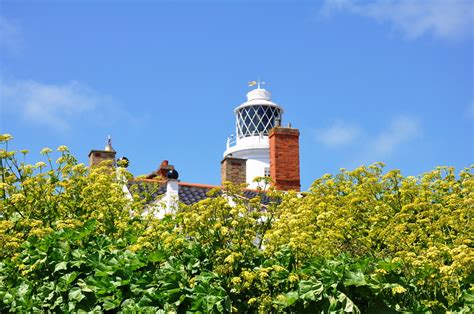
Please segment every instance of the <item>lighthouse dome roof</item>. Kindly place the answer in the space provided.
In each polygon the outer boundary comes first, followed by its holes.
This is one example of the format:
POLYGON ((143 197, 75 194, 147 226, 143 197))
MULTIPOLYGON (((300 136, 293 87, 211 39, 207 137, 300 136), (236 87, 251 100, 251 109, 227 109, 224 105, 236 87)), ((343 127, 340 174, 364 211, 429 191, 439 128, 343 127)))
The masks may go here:
POLYGON ((255 100, 266 100, 271 101, 271 93, 265 89, 257 88, 258 89, 251 90, 251 91, 247 93, 247 99, 248 101, 255 100))
POLYGON ((271 101, 271 92, 268 91, 262 88, 256 88, 247 93, 247 101, 243 103, 234 109, 234 112, 237 113, 237 111, 245 107, 253 106, 258 105, 268 106, 275 107, 281 110, 282 114, 284 109, 277 104, 271 101))

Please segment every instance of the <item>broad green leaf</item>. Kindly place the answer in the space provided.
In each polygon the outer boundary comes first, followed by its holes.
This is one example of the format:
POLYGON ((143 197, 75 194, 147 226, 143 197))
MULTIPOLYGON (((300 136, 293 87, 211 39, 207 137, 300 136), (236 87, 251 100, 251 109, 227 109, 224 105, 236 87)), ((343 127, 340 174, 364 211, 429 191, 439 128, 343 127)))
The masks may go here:
POLYGON ((77 271, 73 271, 73 272, 64 275, 59 279, 62 281, 67 285, 70 285, 77 277, 79 273, 77 271))
POLYGON ((8 304, 12 303, 14 299, 13 295, 11 293, 7 292, 7 294, 6 292, 3 298, 3 303, 8 304))
POLYGON ((147 257, 149 261, 154 262, 160 262, 164 260, 165 258, 165 254, 164 256, 163 252, 151 252, 147 257))
POLYGON ((345 276, 344 284, 347 286, 354 286, 358 287, 360 286, 367 285, 363 272, 361 270, 357 270, 355 271, 351 271, 346 273, 345 276))
POLYGON ((83 299, 85 298, 84 294, 83 294, 81 289, 78 287, 74 287, 69 291, 68 298, 69 296, 69 300, 73 300, 79 302, 83 299))
POLYGON ((55 307, 59 306, 63 304, 63 298, 62 296, 58 296, 58 299, 57 297, 52 307, 52 309, 57 308, 55 307))
POLYGON ((64 270, 67 269, 67 262, 60 262, 56 264, 55 267, 54 272, 56 272, 60 270, 64 270))
POLYGON ((353 302, 352 300, 347 297, 347 295, 341 292, 338 292, 337 300, 343 305, 343 311, 347 313, 360 313, 359 309, 358 308, 353 302))
POLYGON ((120 305, 121 301, 120 299, 116 298, 113 296, 106 296, 108 297, 101 298, 101 300, 103 303, 103 307, 105 310, 109 310, 117 308, 120 305))
POLYGON ((290 291, 285 295, 286 297, 286 305, 289 306, 293 305, 298 299, 298 293, 295 291, 290 291))
POLYGON ((469 292, 471 291, 465 290, 467 291, 463 291, 463 299, 469 304, 471 304, 474 308, 474 293, 469 292))
POLYGON ((77 283, 77 284, 81 289, 82 291, 87 292, 93 292, 93 286, 89 286, 85 283, 83 279, 79 279, 77 283))
POLYGON ((323 284, 319 281, 309 280, 301 280, 299 283, 299 289, 298 293, 299 293, 301 299, 306 300, 310 300, 314 301, 319 300, 322 298, 322 293, 324 290, 323 284))

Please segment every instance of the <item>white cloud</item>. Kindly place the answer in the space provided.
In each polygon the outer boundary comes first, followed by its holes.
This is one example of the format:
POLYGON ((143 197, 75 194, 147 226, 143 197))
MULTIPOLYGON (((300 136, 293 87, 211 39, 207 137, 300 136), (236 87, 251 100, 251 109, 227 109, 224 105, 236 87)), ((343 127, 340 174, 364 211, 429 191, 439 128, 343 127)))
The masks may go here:
MULTIPOLYGON (((101 94, 87 86, 78 82, 73 81, 65 84, 57 85, 40 83, 32 80, 26 81, 0 82, 0 104, 3 111, 10 113, 15 117, 21 117, 27 121, 35 124, 47 126, 56 130, 63 131, 70 129, 73 123, 77 122, 81 119, 91 120, 96 116, 100 118, 104 116, 103 109, 113 107, 111 98, 101 94)), ((112 113, 116 116, 117 110, 112 113)))
POLYGON ((12 53, 16 53, 20 50, 22 41, 21 40, 21 33, 19 25, 15 22, 0 15, 0 50, 6 52, 12 53))
POLYGON ((360 130, 357 126, 349 125, 341 122, 337 122, 333 124, 333 125, 326 129, 317 131, 316 134, 316 139, 324 145, 332 147, 336 147, 346 145, 354 141, 361 134, 360 130))
POLYGON ((386 0, 374 1, 338 0, 326 0, 320 12, 322 16, 328 17, 337 12, 341 11, 345 11, 350 13, 375 19, 380 22, 389 22, 398 30, 403 32, 409 38, 416 38, 429 33, 438 38, 447 39, 458 39, 473 33, 474 15, 474 5, 472 0, 386 0))
POLYGON ((412 117, 406 116, 401 116, 393 119, 390 124, 387 130, 382 131, 371 143, 369 149, 369 155, 373 158, 377 158, 386 157, 399 149, 401 145, 421 137, 421 126, 418 120, 412 117))

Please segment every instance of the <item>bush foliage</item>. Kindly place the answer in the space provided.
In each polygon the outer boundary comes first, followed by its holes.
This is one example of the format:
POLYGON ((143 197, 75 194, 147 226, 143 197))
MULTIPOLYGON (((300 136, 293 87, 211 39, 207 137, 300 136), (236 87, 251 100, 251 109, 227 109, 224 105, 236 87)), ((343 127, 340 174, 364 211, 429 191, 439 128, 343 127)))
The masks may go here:
POLYGON ((242 187, 229 184, 213 191, 214 196, 191 206, 181 205, 161 220, 154 213, 160 207, 147 205, 151 196, 136 193, 131 197, 124 192, 124 186, 130 177, 125 170, 105 164, 91 169, 77 162, 64 145, 55 152, 43 148, 44 162, 26 164, 27 151, 8 151, 9 135, 0 135, 4 147, 0 153, 0 312, 149 312, 153 313, 216 312, 254 313, 283 312, 341 313, 450 312, 471 313, 474 309, 473 267, 474 263, 473 236, 474 181, 471 167, 456 175, 453 168, 440 167, 419 177, 403 177, 399 171, 383 172, 383 164, 379 163, 349 171, 342 169, 337 175, 326 175, 315 181, 307 193, 284 193, 270 189, 251 200, 244 199, 242 187), (264 206, 259 199, 264 193, 274 201, 264 206))

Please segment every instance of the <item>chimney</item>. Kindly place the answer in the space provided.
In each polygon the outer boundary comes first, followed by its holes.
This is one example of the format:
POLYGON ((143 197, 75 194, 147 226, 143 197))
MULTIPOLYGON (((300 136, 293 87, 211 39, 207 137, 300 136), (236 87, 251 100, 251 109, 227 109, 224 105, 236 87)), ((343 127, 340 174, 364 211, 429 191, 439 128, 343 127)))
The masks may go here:
POLYGON ((169 212, 173 212, 177 210, 179 198, 179 183, 178 176, 179 176, 178 172, 174 169, 170 170, 166 173, 167 182, 165 198, 166 204, 166 208, 169 212))
POLYGON ((163 198, 156 204, 156 208, 154 212, 155 217, 159 219, 163 219, 166 214, 170 214, 175 213, 179 206, 179 179, 178 181, 179 173, 174 169, 167 171, 165 178, 167 179, 166 184, 166 191, 163 198))
POLYGON ((175 169, 174 166, 169 164, 168 160, 163 160, 160 165, 159 168, 148 175, 145 177, 148 179, 153 179, 166 180, 167 176, 167 174, 170 170, 174 170, 175 169))
POLYGON ((221 182, 229 181, 235 184, 239 184, 246 183, 246 159, 236 158, 230 156, 226 156, 221 162, 221 182))
POLYGON ((170 166, 168 160, 163 160, 161 164, 160 163, 160 167, 157 172, 159 176, 160 176, 163 178, 167 178, 167 175, 168 171, 176 169, 171 164, 170 166))
POLYGON ((269 132, 270 158, 270 175, 277 190, 291 190, 300 191, 300 178, 299 155, 299 130, 288 127, 277 126, 269 132))
POLYGON ((89 158, 89 164, 90 166, 94 166, 99 165, 102 161, 111 160, 113 161, 113 166, 115 166, 115 160, 116 152, 112 147, 110 134, 108 137, 107 143, 104 149, 105 150, 91 150, 88 156, 89 158))

